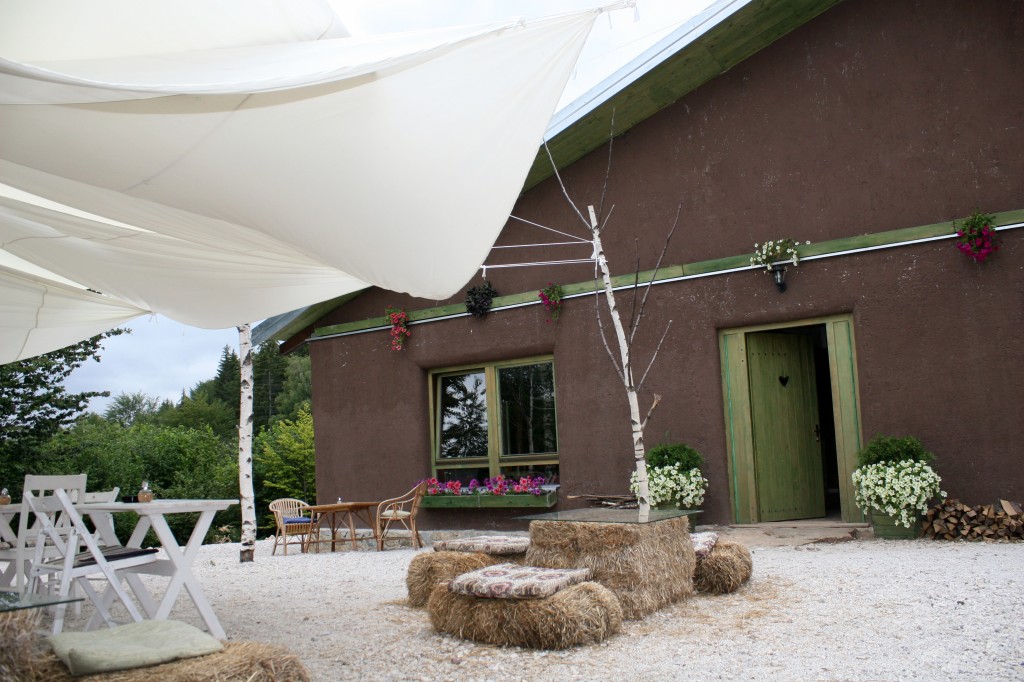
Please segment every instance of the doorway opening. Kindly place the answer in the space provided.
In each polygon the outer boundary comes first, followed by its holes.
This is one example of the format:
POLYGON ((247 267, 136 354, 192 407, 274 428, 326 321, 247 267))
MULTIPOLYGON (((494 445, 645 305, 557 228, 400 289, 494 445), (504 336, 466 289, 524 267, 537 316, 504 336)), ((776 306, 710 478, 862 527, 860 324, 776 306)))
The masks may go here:
POLYGON ((845 315, 804 321, 719 331, 731 497, 735 522, 744 523, 837 517, 848 523, 864 520, 855 504, 851 476, 861 444, 852 316, 845 315))
MULTIPOLYGON (((814 423, 812 431, 817 459, 820 463, 821 495, 824 503, 823 512, 807 518, 833 517, 838 519, 841 515, 839 472, 835 433, 835 416, 833 408, 827 333, 825 323, 793 327, 787 327, 751 333, 756 337, 780 334, 804 337, 811 353, 809 370, 813 373, 814 398, 807 406, 808 414, 805 418, 814 423)), ((755 456, 757 456, 757 427, 755 423, 755 456)), ((751 400, 757 402, 758 396, 752 395, 751 400)), ((748 365, 748 372, 757 370, 748 365)), ((780 414, 775 418, 783 418, 787 415, 780 414)), ((785 388, 794 380, 789 379, 785 388)), ((815 481, 810 481, 809 485, 815 485, 815 481)))

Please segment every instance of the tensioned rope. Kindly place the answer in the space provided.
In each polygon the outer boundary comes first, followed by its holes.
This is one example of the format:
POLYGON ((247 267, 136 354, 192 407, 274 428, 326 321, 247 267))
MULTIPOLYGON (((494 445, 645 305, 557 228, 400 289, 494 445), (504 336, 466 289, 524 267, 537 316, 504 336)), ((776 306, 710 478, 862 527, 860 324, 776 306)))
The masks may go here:
MULTIPOLYGON (((510 214, 511 219, 567 237, 574 241, 496 246, 492 246, 492 249, 506 249, 554 246, 569 246, 590 245, 593 249, 593 241, 510 214)), ((484 264, 480 266, 484 280, 488 269, 492 269, 575 264, 586 263, 594 263, 593 256, 589 258, 551 260, 490 265, 484 264)))

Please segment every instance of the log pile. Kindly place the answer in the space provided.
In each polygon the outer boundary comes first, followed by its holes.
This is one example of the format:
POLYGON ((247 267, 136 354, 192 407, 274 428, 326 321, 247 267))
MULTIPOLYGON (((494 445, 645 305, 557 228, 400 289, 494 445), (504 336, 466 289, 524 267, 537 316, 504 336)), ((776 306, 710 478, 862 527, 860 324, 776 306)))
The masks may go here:
POLYGON ((924 536, 935 539, 985 541, 1024 541, 1024 517, 1020 503, 1000 499, 996 504, 968 506, 955 499, 950 499, 934 504, 926 513, 923 524, 924 536))

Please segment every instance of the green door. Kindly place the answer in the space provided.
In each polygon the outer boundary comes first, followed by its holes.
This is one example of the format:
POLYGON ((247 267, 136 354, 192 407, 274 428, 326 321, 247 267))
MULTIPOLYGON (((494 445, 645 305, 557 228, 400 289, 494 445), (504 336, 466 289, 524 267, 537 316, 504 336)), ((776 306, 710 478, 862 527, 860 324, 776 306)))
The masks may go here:
POLYGON ((818 437, 818 409, 812 340, 806 335, 759 332, 747 334, 746 339, 758 513, 761 521, 774 521, 821 517, 825 516, 824 485, 820 444, 818 437))

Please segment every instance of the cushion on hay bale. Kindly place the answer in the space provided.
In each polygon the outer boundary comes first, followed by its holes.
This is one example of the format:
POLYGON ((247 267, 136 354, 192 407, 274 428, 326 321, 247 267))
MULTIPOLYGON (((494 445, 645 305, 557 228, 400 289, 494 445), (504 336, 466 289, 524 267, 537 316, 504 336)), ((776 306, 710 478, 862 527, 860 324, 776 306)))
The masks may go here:
POLYGON ((478 552, 495 555, 505 555, 525 553, 529 545, 529 538, 522 536, 496 535, 484 535, 466 538, 435 541, 432 548, 436 551, 447 551, 478 552))
POLYGON ((718 534, 714 532, 700 532, 690 534, 691 541, 693 545, 695 556, 698 560, 707 556, 718 540, 718 534))
POLYGON ((196 682, 202 680, 215 680, 219 682, 309 682, 309 675, 298 657, 283 647, 251 641, 224 642, 224 651, 205 656, 190 658, 148 667, 102 673, 85 677, 72 677, 67 668, 52 652, 43 653, 35 663, 33 677, 24 679, 40 682, 196 682))
POLYGON ((592 579, 612 591, 619 600, 625 619, 639 619, 669 604, 683 600, 692 595, 695 558, 688 531, 689 523, 685 516, 643 524, 576 522, 536 520, 530 522, 530 545, 525 558, 526 564, 555 568, 589 568, 592 572, 592 579))
POLYGON ((622 611, 618 599, 606 588, 594 582, 582 582, 562 590, 550 597, 539 599, 485 599, 454 593, 444 584, 435 587, 429 599, 428 610, 433 627, 439 631, 475 641, 502 646, 517 646, 541 649, 564 649, 573 646, 599 642, 620 631, 622 624, 622 611))
POLYGON ((81 632, 66 632, 46 638, 55 653, 66 665, 74 676, 149 666, 223 651, 223 646, 219 640, 193 626, 183 622, 171 620, 151 620, 117 626, 109 629, 81 632))
POLYGON ((700 592, 714 594, 721 594, 733 592, 750 579, 752 572, 752 557, 750 551, 742 544, 719 540, 706 557, 697 560, 693 579, 695 588, 700 592))
POLYGON ((434 587, 441 582, 446 582, 462 574, 487 566, 499 563, 505 560, 487 554, 450 551, 437 551, 430 553, 420 553, 413 558, 409 566, 406 580, 410 606, 417 607, 425 606, 434 587))
POLYGON ((503 563, 459 575, 449 583, 449 590, 455 593, 483 598, 518 599, 541 598, 549 597, 567 587, 585 581, 590 575, 590 569, 558 569, 530 566, 524 566, 513 563, 503 563))

